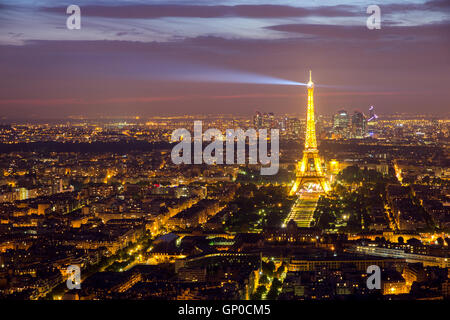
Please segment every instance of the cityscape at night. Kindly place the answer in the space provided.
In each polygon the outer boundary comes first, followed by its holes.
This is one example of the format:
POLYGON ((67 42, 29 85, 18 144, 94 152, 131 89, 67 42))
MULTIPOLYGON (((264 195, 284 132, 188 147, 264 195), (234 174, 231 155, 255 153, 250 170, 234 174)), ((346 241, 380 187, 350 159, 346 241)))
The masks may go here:
MULTIPOLYGON (((446 0, 398 1, 394 0, 364 1, 281 1, 275 5, 262 0, 248 1, 99 1, 83 0, 64 3, 47 0, 29 2, 6 0, 0 6, 0 300, 120 300, 247 301, 246 308, 221 308, 221 314, 269 315, 272 302, 295 301, 298 306, 313 301, 389 301, 448 300, 450 296, 450 23, 450 6, 446 0)), ((184 303, 174 314, 213 316, 214 310, 184 303)))

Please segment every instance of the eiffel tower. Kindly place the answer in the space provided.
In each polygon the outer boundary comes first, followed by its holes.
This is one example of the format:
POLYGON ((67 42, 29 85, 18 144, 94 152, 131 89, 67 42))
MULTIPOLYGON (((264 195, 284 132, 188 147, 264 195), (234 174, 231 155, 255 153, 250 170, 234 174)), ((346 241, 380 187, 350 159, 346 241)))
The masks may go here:
POLYGON ((307 84, 308 96, 306 130, 305 143, 302 160, 297 163, 296 168, 296 180, 290 192, 290 196, 296 194, 305 187, 310 191, 325 193, 330 190, 330 185, 322 168, 319 156, 317 145, 315 125, 314 104, 313 96, 314 84, 312 81, 311 72, 310 70, 310 78, 307 84))

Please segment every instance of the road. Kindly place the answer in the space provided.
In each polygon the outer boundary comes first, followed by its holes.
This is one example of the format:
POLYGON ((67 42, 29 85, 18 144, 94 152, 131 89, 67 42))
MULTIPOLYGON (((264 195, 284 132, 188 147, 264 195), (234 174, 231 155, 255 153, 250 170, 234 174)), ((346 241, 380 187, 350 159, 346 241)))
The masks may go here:
POLYGON ((285 221, 286 225, 291 219, 295 221, 298 227, 310 227, 310 224, 313 218, 313 216, 318 200, 320 196, 320 193, 302 193, 299 197, 294 204, 288 216, 285 221))

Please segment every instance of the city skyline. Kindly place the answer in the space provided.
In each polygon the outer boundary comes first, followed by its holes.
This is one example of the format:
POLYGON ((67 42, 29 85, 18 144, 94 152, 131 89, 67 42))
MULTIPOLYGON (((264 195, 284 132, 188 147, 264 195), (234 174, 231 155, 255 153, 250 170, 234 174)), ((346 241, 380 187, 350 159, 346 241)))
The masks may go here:
POLYGON ((230 1, 156 0, 80 0, 70 5, 51 0, 3 0, 0 11, 0 300, 69 300, 118 301, 145 300, 143 307, 153 309, 151 299, 169 316, 246 315, 280 317, 280 309, 303 310, 311 301, 338 302, 331 309, 336 317, 337 305, 348 315, 348 303, 371 301, 370 309, 380 303, 393 306, 392 301, 440 300, 442 307, 450 298, 450 37, 450 3, 446 0, 379 0, 377 4, 359 0, 343 5, 336 0, 310 1, 280 0, 276 6, 263 0, 230 1))
POLYGON ((0 129, 0 298, 28 300, 235 300, 269 301, 269 310, 274 300, 306 300, 335 301, 441 300, 449 298, 449 264, 450 226, 448 145, 450 120, 437 119, 379 119, 371 107, 370 119, 359 112, 337 111, 331 120, 315 119, 314 84, 311 74, 305 89, 308 93, 306 119, 257 112, 249 118, 220 117, 209 119, 208 131, 192 116, 137 123, 113 122, 101 124, 85 121, 61 124, 4 124, 0 129), (247 128, 239 134, 226 128, 237 127, 247 128), (264 174, 267 163, 276 170, 264 174), (189 136, 193 123, 194 140, 189 136), (270 158, 266 153, 270 142, 270 158), (270 130, 270 139, 265 135, 270 130))

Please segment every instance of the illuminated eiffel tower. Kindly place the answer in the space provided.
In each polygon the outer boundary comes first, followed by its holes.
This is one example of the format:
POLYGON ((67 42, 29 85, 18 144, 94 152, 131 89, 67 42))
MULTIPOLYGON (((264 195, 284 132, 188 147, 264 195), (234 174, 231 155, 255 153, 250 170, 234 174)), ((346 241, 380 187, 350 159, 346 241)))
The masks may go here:
POLYGON ((310 72, 310 78, 307 84, 308 94, 307 117, 305 143, 305 147, 304 147, 302 160, 297 163, 296 170, 296 180, 289 194, 293 195, 304 189, 305 190, 315 192, 328 192, 330 189, 330 185, 322 168, 318 152, 317 145, 315 125, 314 104, 313 96, 314 86, 311 76, 311 70, 310 72))

